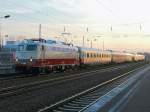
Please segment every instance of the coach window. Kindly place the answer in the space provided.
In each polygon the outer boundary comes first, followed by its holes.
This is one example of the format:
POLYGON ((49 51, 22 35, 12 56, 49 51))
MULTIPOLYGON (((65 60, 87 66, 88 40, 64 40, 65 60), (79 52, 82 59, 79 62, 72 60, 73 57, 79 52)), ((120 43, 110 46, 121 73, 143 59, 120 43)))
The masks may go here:
POLYGON ((87 53, 87 58, 89 58, 89 53, 87 53))

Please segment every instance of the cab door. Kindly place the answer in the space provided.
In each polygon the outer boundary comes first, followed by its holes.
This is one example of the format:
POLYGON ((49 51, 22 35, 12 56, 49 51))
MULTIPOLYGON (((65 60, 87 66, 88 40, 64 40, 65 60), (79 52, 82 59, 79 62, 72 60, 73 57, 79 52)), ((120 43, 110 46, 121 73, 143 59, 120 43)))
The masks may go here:
POLYGON ((41 47, 41 58, 44 59, 45 59, 46 52, 46 48, 43 44, 41 47))
POLYGON ((45 62, 46 56, 46 47, 43 45, 41 45, 40 52, 41 50, 40 57, 41 61, 41 65, 44 66, 46 61, 45 62))

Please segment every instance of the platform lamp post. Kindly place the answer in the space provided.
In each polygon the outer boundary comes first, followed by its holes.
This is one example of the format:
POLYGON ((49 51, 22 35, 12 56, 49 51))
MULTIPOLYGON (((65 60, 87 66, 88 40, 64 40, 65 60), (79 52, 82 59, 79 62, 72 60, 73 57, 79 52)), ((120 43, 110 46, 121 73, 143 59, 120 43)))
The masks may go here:
POLYGON ((1 17, 0 18, 0 52, 2 50, 3 42, 2 35, 2 31, 1 33, 2 29, 1 19, 2 21, 2 19, 6 19, 10 17, 10 15, 6 15, 1 17))

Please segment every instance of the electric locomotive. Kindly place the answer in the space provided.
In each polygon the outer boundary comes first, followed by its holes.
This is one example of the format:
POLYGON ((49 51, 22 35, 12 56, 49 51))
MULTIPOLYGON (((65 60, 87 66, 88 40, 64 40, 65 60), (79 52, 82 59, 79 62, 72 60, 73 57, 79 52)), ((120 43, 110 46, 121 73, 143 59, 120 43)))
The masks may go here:
POLYGON ((16 70, 19 71, 35 73, 44 72, 48 72, 56 70, 62 70, 69 67, 73 67, 79 65, 79 57, 78 48, 71 45, 69 45, 62 43, 57 43, 57 42, 52 40, 36 39, 26 39, 26 40, 19 44, 18 46, 18 50, 16 53, 16 70))

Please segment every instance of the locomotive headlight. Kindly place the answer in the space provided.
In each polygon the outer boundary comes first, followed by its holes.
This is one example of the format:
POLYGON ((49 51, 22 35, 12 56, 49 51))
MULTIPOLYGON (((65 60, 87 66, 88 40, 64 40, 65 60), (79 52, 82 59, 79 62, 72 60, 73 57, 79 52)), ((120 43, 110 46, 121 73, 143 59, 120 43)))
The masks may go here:
POLYGON ((18 58, 16 58, 16 62, 18 62, 18 58))
POLYGON ((30 62, 32 62, 32 56, 30 59, 30 62))

